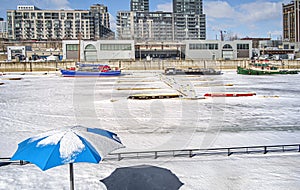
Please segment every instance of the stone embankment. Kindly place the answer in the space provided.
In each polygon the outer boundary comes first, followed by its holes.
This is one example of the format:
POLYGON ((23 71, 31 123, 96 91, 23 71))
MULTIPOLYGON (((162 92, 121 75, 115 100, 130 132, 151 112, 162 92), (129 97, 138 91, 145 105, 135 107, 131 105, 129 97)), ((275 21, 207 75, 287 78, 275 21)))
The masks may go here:
MULTIPOLYGON (((123 61, 125 60, 119 61, 111 61, 89 62, 87 63, 108 64, 112 67, 116 67, 120 68, 124 70, 163 70, 169 67, 183 68, 194 68, 198 67, 203 68, 213 68, 217 70, 230 69, 236 69, 237 66, 245 66, 251 61, 247 60, 166 60, 138 61, 123 61)), ((60 69, 64 69, 75 66, 75 61, 64 61, 60 62, 0 62, 0 72, 23 72, 46 71, 56 71, 60 69)), ((283 68, 288 69, 300 69, 300 61, 294 60, 286 60, 282 61, 275 61, 274 63, 283 68)))

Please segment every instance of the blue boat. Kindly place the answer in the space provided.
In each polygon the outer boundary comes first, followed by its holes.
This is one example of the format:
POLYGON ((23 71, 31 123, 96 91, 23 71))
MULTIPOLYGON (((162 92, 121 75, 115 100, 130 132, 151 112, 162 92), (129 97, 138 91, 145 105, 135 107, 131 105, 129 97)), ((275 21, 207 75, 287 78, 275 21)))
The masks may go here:
POLYGON ((75 66, 79 67, 76 71, 76 68, 74 67, 68 70, 60 70, 63 77, 94 77, 111 76, 117 76, 121 74, 121 70, 117 69, 116 70, 112 70, 108 65, 104 65, 98 64, 100 65, 94 64, 82 64, 78 65, 78 64, 75 66))
POLYGON ((104 72, 93 72, 83 71, 67 70, 61 70, 60 69, 62 76, 67 77, 94 77, 111 76, 117 76, 121 74, 121 71, 120 70, 104 72))

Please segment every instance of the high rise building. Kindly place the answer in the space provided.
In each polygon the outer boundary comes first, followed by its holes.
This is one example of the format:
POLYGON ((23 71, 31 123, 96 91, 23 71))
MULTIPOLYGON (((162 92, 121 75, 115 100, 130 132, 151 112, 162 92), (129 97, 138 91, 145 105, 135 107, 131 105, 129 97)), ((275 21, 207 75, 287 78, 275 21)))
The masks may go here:
POLYGON ((3 20, 5 19, 1 18, 0 19, 0 39, 5 38, 7 38, 7 22, 3 20))
POLYGON ((175 34, 176 34, 175 38, 179 40, 194 39, 206 40, 206 23, 205 14, 203 14, 203 5, 202 0, 173 0, 173 8, 175 27, 174 25, 175 34))
POLYGON ((103 39, 114 34, 110 29, 109 20, 109 15, 106 6, 97 4, 98 5, 92 5, 90 10, 41 10, 34 6, 18 6, 16 10, 7 10, 8 38, 16 40, 49 40, 72 39, 78 39, 79 37, 83 39, 103 39))
POLYGON ((140 11, 145 12, 149 11, 149 0, 131 0, 130 5, 130 10, 133 11, 140 11))
POLYGON ((93 21, 92 24, 94 28, 90 28, 92 29, 94 33, 94 38, 92 39, 99 39, 103 38, 105 39, 114 36, 114 34, 110 29, 110 19, 107 6, 106 6, 99 4, 95 4, 90 7, 90 14, 93 21))
POLYGON ((286 4, 282 4, 283 20, 283 39, 284 41, 295 42, 300 42, 300 5, 299 0, 293 0, 295 1, 291 1, 291 3, 284 5, 286 4))
POLYGON ((0 19, 0 33, 6 33, 7 31, 7 22, 3 20, 5 19, 1 18, 0 19))
POLYGON ((122 11, 118 12, 117 21, 118 24, 117 29, 117 34, 118 34, 117 38, 120 39, 134 40, 138 42, 153 41, 174 41, 173 18, 173 14, 170 12, 142 12, 126 11, 122 11))
POLYGON ((202 0, 173 0, 173 12, 165 12, 159 11, 153 12, 149 12, 149 4, 148 0, 131 0, 131 11, 122 11, 118 12, 117 21, 117 35, 118 39, 129 39, 139 41, 153 41, 196 40, 206 40, 206 23, 205 14, 203 14, 202 4, 202 0), (148 6, 141 6, 146 5, 148 6))

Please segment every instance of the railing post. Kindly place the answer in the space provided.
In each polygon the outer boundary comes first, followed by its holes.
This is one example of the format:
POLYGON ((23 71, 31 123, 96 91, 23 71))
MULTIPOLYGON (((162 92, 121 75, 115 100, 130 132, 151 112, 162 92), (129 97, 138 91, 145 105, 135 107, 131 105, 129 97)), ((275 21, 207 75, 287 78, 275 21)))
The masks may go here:
POLYGON ((267 152, 267 146, 264 146, 264 154, 268 153, 267 152))
POLYGON ((121 159, 121 153, 118 153, 118 161, 122 160, 121 159))
POLYGON ((193 157, 192 151, 193 152, 191 149, 189 152, 189 156, 190 158, 193 157))
POLYGON ((298 145, 298 152, 300 152, 300 145, 298 145))
POLYGON ((158 155, 157 157, 157 151, 155 151, 155 157, 153 158, 157 159, 158 155))
POLYGON ((230 156, 232 154, 230 150, 230 148, 228 148, 228 156, 230 156))

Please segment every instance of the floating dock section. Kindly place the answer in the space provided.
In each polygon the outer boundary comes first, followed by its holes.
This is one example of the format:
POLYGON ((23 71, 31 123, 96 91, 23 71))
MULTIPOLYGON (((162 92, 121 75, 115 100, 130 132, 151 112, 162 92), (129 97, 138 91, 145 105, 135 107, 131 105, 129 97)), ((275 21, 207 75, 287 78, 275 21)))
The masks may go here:
POLYGON ((15 77, 11 78, 2 78, 2 80, 22 80, 22 78, 18 77, 15 77))
POLYGON ((136 94, 128 96, 128 99, 136 99, 140 100, 153 99, 163 99, 178 98, 182 97, 182 95, 174 93, 163 93, 159 94, 136 94))
POLYGON ((208 93, 204 94, 204 97, 243 97, 250 96, 254 96, 257 94, 254 92, 211 92, 213 93, 208 93))

